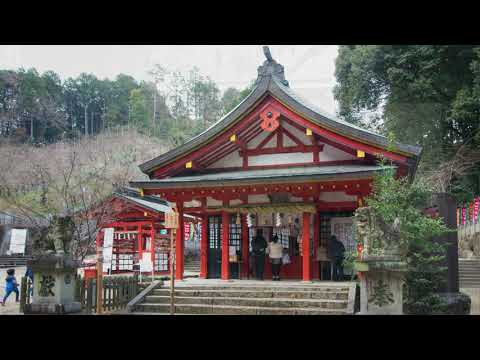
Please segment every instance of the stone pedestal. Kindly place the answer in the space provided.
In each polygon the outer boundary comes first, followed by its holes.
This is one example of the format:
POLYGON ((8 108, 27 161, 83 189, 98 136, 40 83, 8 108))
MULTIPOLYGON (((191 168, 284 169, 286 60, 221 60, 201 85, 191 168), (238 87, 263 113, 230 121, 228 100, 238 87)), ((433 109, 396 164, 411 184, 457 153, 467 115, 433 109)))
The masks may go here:
POLYGON ((406 269, 406 263, 399 261, 397 257, 369 257, 355 263, 355 269, 360 273, 360 314, 371 315, 399 315, 403 314, 403 290, 404 276, 406 269))
POLYGON ((31 304, 26 304, 24 314, 61 314, 79 312, 81 311, 81 304, 75 301, 75 291, 77 264, 67 256, 55 254, 56 255, 46 255, 38 258, 27 263, 27 266, 31 267, 34 274, 33 300, 31 304))

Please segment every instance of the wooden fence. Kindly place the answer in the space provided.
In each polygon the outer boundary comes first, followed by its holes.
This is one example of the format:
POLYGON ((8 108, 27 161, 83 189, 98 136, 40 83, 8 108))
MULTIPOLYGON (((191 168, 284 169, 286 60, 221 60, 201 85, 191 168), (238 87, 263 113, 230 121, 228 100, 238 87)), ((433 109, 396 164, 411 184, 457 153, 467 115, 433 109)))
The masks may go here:
MULTIPOLYGON (((125 308, 129 301, 133 299, 140 291, 138 277, 138 275, 130 277, 119 277, 115 276, 107 277, 103 277, 102 312, 108 313, 125 308)), ((82 306, 82 311, 88 314, 92 314, 97 312, 96 305, 96 279, 89 279, 86 281, 82 278, 76 279, 75 297, 76 301, 80 302, 82 306)), ((20 308, 22 313, 25 304, 32 302, 30 294, 32 284, 26 277, 22 277, 21 289, 20 308)))

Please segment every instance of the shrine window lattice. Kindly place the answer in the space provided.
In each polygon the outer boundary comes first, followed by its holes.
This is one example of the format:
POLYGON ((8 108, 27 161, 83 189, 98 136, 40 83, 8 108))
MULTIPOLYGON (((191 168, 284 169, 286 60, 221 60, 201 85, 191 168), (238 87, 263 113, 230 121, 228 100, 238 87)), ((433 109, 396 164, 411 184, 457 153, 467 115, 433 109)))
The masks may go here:
POLYGON ((208 218, 209 244, 209 248, 212 249, 220 249, 221 247, 221 235, 222 237, 221 217, 217 216, 211 216, 208 218))
POLYGON ((154 265, 155 271, 168 271, 169 267, 169 252, 157 251, 155 254, 155 263, 154 265))
POLYGON ((112 256, 111 267, 112 271, 132 271, 134 263, 138 262, 138 233, 133 231, 118 231, 114 233, 114 239, 112 252, 112 256))
POLYGON ((236 215, 232 215, 230 219, 229 228, 229 246, 234 246, 237 253, 238 254, 242 253, 241 252, 241 224, 236 224, 236 220, 237 216, 236 215))

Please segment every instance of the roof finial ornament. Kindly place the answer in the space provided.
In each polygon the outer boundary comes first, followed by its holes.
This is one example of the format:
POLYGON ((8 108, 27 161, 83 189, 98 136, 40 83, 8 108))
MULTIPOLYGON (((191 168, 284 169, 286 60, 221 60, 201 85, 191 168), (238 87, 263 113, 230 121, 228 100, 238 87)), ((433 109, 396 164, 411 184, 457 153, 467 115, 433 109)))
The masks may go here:
POLYGON ((263 65, 258 68, 258 76, 255 84, 257 85, 263 80, 261 79, 269 78, 273 77, 280 81, 284 86, 289 86, 288 81, 285 79, 283 66, 275 61, 272 56, 270 50, 268 46, 263 46, 263 51, 266 58, 263 65))
POLYGON ((270 50, 268 46, 263 46, 263 51, 268 62, 272 62, 274 61, 271 54, 270 50))

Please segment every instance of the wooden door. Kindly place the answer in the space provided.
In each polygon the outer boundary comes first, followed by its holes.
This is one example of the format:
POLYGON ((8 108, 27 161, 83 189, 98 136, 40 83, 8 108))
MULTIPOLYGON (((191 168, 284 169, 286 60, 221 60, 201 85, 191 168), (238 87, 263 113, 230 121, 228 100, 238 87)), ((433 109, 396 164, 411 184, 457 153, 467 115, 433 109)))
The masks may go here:
POLYGON ((222 256, 221 237, 221 216, 208 216, 208 242, 207 265, 207 278, 221 278, 221 260, 222 256))

